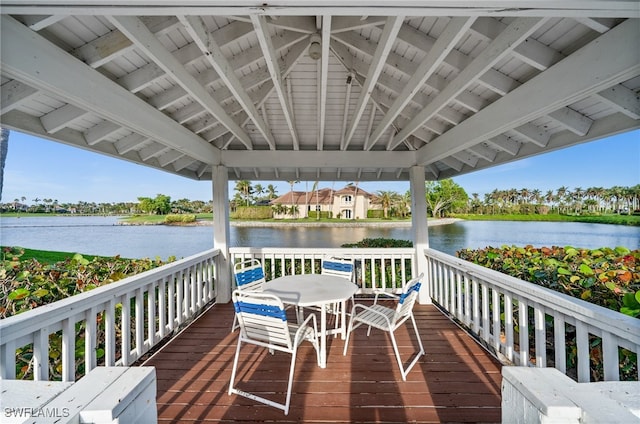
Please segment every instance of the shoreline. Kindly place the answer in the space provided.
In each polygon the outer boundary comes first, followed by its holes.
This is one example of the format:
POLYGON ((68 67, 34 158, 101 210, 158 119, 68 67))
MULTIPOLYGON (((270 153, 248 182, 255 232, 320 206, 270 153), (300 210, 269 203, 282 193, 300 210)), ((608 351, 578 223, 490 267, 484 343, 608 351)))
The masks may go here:
MULTIPOLYGON (((378 228, 393 227, 397 228, 408 227, 412 225, 411 221, 372 222, 359 221, 355 222, 282 222, 240 221, 230 221, 230 226, 239 227, 304 227, 331 227, 346 228, 369 227, 378 228)), ((434 226, 447 225, 463 220, 459 218, 441 218, 439 219, 427 219, 428 227, 434 226)), ((184 224, 178 223, 175 225, 186 226, 213 226, 213 221, 199 221, 189 224, 184 224)))

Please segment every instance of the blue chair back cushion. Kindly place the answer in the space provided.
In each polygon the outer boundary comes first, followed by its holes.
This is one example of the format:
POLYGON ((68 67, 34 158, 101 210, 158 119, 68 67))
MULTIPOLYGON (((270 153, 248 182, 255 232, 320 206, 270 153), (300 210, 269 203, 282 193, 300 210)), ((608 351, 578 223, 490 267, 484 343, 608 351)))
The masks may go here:
POLYGON ((334 262, 330 261, 324 261, 322 264, 322 268, 329 270, 343 272, 352 272, 353 268, 353 264, 351 263, 334 262))
POLYGON ((244 285, 258 280, 264 278, 264 273, 262 267, 255 267, 257 268, 250 269, 246 271, 240 272, 235 274, 236 282, 239 287, 244 285))
POLYGON ((400 304, 403 304, 406 298, 413 292, 418 292, 421 286, 421 282, 418 282, 414 284, 406 291, 408 292, 401 294, 399 301, 400 304))
POLYGON ((246 313, 256 315, 276 318, 280 318, 283 322, 287 320, 286 313, 283 309, 277 306, 273 305, 258 304, 246 302, 239 301, 234 303, 236 313, 246 313))

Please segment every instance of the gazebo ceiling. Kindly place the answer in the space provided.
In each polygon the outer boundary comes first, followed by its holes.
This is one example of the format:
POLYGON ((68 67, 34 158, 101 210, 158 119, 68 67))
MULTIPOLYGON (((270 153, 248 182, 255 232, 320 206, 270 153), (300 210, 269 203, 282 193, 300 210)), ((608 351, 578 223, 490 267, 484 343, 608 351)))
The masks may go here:
POLYGON ((424 166, 426 179, 447 178, 640 127, 640 6, 638 1, 404 1, 322 1, 283 0, 272 3, 245 1, 91 1, 1 1, 1 126, 196 179, 211 179, 213 165, 228 166, 230 179, 288 180, 407 180, 412 166, 424 166))

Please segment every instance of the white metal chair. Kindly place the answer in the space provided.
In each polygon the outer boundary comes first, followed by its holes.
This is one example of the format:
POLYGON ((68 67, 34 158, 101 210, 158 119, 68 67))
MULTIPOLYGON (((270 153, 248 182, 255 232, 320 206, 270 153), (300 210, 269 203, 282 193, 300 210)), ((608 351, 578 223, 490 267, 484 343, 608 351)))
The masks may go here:
MULTIPOLYGON (((345 259, 341 258, 331 257, 326 259, 323 259, 321 267, 321 275, 331 275, 344 278, 352 282, 352 280, 354 269, 354 265, 352 260, 345 259)), ((330 305, 328 312, 332 313, 335 317, 335 328, 339 328, 339 320, 342 315, 339 302, 334 304, 330 305)), ((352 302, 353 304, 353 297, 352 302)))
POLYGON ((238 341, 229 388, 229 395, 234 393, 283 410, 286 416, 289 409, 292 386, 297 350, 298 346, 305 340, 311 342, 315 349, 318 363, 320 366, 320 353, 318 339, 316 319, 314 314, 310 314, 304 322, 299 325, 288 323, 285 309, 281 299, 274 295, 265 293, 234 290, 232 297, 240 328, 238 341), (274 401, 239 389, 234 386, 242 342, 268 348, 271 353, 275 350, 292 354, 285 404, 282 404, 274 401))
POLYGON ((321 275, 332 275, 341 277, 347 279, 351 281, 353 275, 354 265, 352 260, 337 258, 333 258, 323 259, 321 269, 321 275))
MULTIPOLYGON (((234 275, 237 289, 244 291, 261 291, 266 280, 264 270, 261 262, 256 259, 250 259, 238 263, 234 265, 234 275)), ((232 326, 232 332, 238 328, 237 316, 234 316, 234 320, 232 326)))
POLYGON ((362 325, 368 325, 367 337, 372 327, 388 332, 392 342, 394 351, 401 373, 403 381, 406 381, 406 376, 424 353, 424 349, 412 311, 420 289, 423 273, 410 281, 406 284, 404 292, 399 296, 389 293, 383 293, 398 300, 397 305, 395 309, 390 308, 377 304, 378 293, 372 306, 368 306, 357 303, 353 306, 348 328, 343 354, 346 355, 349 341, 352 331, 362 325), (399 327, 405 323, 409 318, 411 320, 420 349, 416 356, 405 369, 398 348, 394 333, 399 327))

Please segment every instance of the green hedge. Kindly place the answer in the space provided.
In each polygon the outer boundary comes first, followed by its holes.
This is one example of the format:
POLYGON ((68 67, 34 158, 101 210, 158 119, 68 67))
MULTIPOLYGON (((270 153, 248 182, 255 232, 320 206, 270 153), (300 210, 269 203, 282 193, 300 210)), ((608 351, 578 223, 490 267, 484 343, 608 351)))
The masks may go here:
POLYGON ((367 218, 375 218, 380 219, 384 218, 384 211, 382 210, 368 210, 367 213, 367 218))
MULTIPOLYGON (((320 219, 328 219, 332 218, 332 212, 328 211, 322 211, 318 214, 320 214, 320 219)), ((310 218, 317 219, 318 212, 316 211, 309 211, 308 213, 308 217, 310 218)))
MULTIPOLYGON (((539 248, 531 247, 503 246, 499 248, 489 247, 482 249, 466 249, 456 252, 458 257, 474 263, 500 272, 622 313, 640 319, 640 250, 630 250, 623 247, 611 248, 589 249, 556 246, 539 248)), ((590 335, 591 357, 591 381, 603 381, 601 338, 590 335)), ((637 355, 625 349, 619 349, 621 380, 637 380, 637 355)), ((567 373, 574 378, 577 364, 575 335, 568 334, 566 339, 567 365, 567 373)), ((553 323, 547 320, 547 336, 553 338, 553 323)), ((530 321, 529 336, 533 339, 534 324, 530 321)), ((518 322, 515 316, 513 322, 518 322)))
POLYGON ((234 212, 229 215, 233 219, 269 219, 273 217, 273 212, 271 206, 238 206, 234 212))
POLYGON ((165 217, 164 222, 169 224, 174 223, 191 223, 196 222, 196 215, 194 214, 170 214, 165 217))

